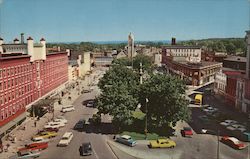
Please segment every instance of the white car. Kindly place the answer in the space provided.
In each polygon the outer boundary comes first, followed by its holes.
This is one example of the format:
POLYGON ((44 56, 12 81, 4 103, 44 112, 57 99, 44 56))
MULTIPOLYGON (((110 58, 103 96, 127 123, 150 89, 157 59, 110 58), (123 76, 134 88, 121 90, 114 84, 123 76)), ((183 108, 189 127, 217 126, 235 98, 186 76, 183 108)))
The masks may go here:
POLYGON ((237 121, 233 120, 226 120, 222 122, 221 121, 220 125, 228 127, 229 126, 235 124, 237 124, 237 121))
POLYGON ((218 108, 214 108, 214 107, 209 106, 204 109, 202 110, 205 111, 207 113, 213 113, 218 111, 218 108))
POLYGON ((60 122, 51 122, 47 123, 44 127, 45 129, 50 128, 58 128, 63 127, 66 125, 64 123, 60 122))
POLYGON ((59 146, 68 146, 71 141, 73 138, 73 133, 71 132, 66 132, 62 137, 58 144, 56 145, 59 146))
POLYGON ((75 109, 73 105, 66 105, 68 106, 63 106, 61 112, 65 113, 66 112, 74 111, 75 109))
POLYGON ((8 158, 10 159, 23 159, 36 158, 40 156, 40 152, 28 151, 20 151, 16 153, 18 154, 10 157, 8 158))
POLYGON ((56 118, 52 121, 55 122, 61 122, 65 124, 67 124, 67 120, 65 119, 60 119, 56 118))
POLYGON ((246 127, 244 125, 238 124, 233 124, 235 125, 231 125, 237 129, 235 130, 238 130, 242 132, 245 132, 246 131, 246 127))

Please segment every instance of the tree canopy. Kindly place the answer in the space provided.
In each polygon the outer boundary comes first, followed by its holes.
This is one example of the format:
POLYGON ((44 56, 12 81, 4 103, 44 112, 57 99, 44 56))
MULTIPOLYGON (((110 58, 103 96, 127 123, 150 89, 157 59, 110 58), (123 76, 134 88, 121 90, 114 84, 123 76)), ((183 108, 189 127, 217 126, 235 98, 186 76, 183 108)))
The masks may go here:
MULTIPOLYGON (((97 97, 97 107, 99 111, 98 113, 109 114, 113 116, 113 123, 119 123, 119 126, 130 124, 133 120, 133 113, 136 109, 139 103, 142 105, 141 110, 145 113, 145 102, 146 98, 150 101, 146 104, 148 105, 148 112, 149 122, 151 126, 159 127, 168 125, 171 123, 175 124, 178 120, 188 120, 190 115, 187 106, 187 102, 185 99, 185 84, 181 80, 171 76, 159 74, 149 74, 141 85, 139 83, 139 74, 138 72, 127 67, 124 63, 126 63, 126 59, 121 59, 117 64, 112 66, 100 80, 98 84, 99 88, 101 89, 101 93, 99 97, 97 97)), ((149 63, 145 68, 151 68, 153 64, 149 63)), ((147 58, 143 59, 148 62, 149 62, 147 58)))
POLYGON ((149 124, 153 127, 160 127, 166 125, 170 125, 171 122, 174 126, 178 120, 189 120, 190 114, 188 107, 187 108, 188 103, 185 98, 185 91, 186 87, 183 81, 174 77, 168 75, 162 74, 153 75, 145 81, 143 83, 140 87, 138 94, 139 98, 139 102, 141 103, 143 107, 141 107, 142 111, 145 112, 145 107, 147 103, 147 111, 149 124), (146 99, 149 101, 146 103, 146 99))
POLYGON ((100 96, 98 97, 97 98, 97 107, 99 111, 98 113, 109 114, 113 116, 113 122, 121 124, 128 124, 132 122, 132 111, 136 109, 136 107, 138 104, 138 100, 136 99, 135 92, 139 82, 139 76, 136 74, 130 69, 124 66, 114 66, 109 70, 107 71, 103 78, 99 81, 98 85, 102 92, 100 96))

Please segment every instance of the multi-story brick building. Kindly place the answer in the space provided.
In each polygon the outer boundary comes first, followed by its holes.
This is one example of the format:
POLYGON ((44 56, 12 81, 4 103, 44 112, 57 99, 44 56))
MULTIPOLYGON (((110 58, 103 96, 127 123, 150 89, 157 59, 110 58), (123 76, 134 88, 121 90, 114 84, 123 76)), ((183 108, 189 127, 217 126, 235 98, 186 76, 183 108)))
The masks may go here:
POLYGON ((201 61, 201 47, 197 46, 183 46, 177 45, 175 44, 175 40, 173 37, 172 41, 172 45, 170 46, 164 46, 162 49, 162 64, 170 74, 171 73, 178 75, 187 81, 187 84, 191 84, 196 86, 205 84, 208 82, 213 82, 214 80, 215 73, 219 71, 222 67, 222 63, 206 61, 201 61))
POLYGON ((22 35, 21 39, 22 39, 20 44, 18 39, 15 39, 13 44, 4 44, 2 39, 0 39, 0 130, 2 135, 9 129, 17 124, 26 117, 25 111, 31 107, 32 103, 47 95, 56 88, 64 84, 68 81, 68 61, 67 52, 57 52, 46 54, 46 44, 45 39, 41 38, 40 43, 34 43, 32 38, 30 36, 27 40, 27 43, 24 43, 22 35))

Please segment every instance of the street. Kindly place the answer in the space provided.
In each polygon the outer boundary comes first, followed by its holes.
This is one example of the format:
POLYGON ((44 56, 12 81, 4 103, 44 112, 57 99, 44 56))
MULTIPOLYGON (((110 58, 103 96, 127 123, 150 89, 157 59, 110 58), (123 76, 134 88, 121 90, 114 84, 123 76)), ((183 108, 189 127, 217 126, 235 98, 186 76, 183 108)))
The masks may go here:
MULTIPOLYGON (((82 95, 74 101, 73 105, 74 105, 76 110, 72 112, 65 113, 64 117, 68 120, 68 124, 64 127, 60 129, 56 138, 52 139, 52 142, 49 143, 49 148, 43 151, 42 150, 42 155, 38 158, 51 159, 59 158, 61 159, 78 158, 80 157, 79 150, 80 145, 85 142, 91 142, 93 150, 93 154, 91 156, 85 157, 83 158, 100 159, 114 159, 116 158, 109 147, 106 142, 106 135, 89 130, 87 132, 83 131, 84 132, 79 132, 75 130, 73 130, 74 125, 76 124, 79 119, 83 118, 87 120, 87 119, 91 118, 93 114, 97 112, 97 109, 93 108, 89 108, 82 105, 83 100, 93 99, 98 91, 96 86, 94 86, 95 89, 90 93, 86 93, 82 95), (66 131, 72 131, 74 136, 73 139, 70 144, 66 147, 58 147, 56 146, 62 136, 66 131)), ((111 123, 109 122, 107 117, 103 117, 101 122, 111 123)))

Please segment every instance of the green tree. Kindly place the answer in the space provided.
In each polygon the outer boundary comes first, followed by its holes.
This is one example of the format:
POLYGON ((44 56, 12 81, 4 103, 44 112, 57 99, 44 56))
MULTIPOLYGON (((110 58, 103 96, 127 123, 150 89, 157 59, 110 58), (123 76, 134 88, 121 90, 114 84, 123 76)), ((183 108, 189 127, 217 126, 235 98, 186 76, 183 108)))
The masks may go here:
POLYGON ((141 109, 145 113, 146 97, 148 100, 147 106, 148 110, 148 122, 151 127, 156 127, 169 126, 170 124, 175 125, 177 121, 182 120, 189 120, 190 116, 190 112, 187 106, 188 104, 185 98, 185 93, 186 87, 181 80, 174 77, 162 74, 153 75, 149 78, 142 84, 138 93, 139 101, 142 105, 141 109))
POLYGON ((136 73, 132 72, 134 71, 126 67, 121 65, 115 65, 108 71, 106 73, 103 78, 101 78, 98 84, 98 85, 101 90, 101 95, 97 97, 97 107, 99 111, 98 113, 109 114, 113 116, 113 123, 117 123, 121 124, 118 126, 126 125, 132 122, 132 113, 136 108, 138 104, 138 100, 135 95, 136 90, 138 89, 139 77, 136 73))

